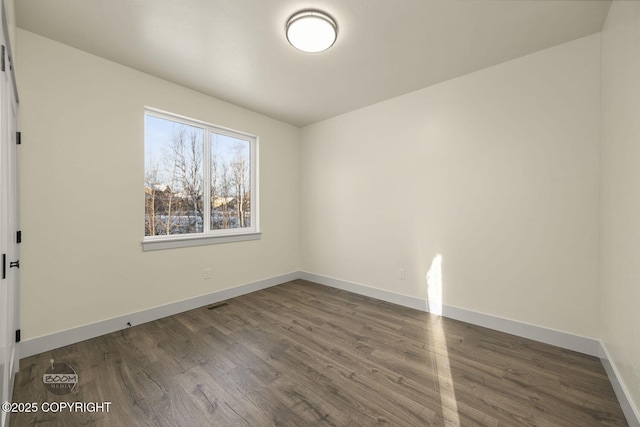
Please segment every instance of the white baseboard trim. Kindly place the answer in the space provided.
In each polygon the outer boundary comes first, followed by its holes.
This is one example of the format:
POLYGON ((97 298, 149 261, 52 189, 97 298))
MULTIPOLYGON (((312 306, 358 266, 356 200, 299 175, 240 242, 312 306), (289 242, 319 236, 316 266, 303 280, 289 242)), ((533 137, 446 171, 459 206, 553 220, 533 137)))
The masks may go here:
POLYGON ((599 357, 600 353, 600 344, 598 340, 565 332, 491 315, 451 306, 443 306, 443 316, 506 333, 552 345, 592 356, 599 357))
MULTIPOLYGON (((442 306, 442 316, 449 318, 496 330, 590 355, 600 357, 600 344, 598 340, 504 318, 451 306, 442 306)), ((427 300, 374 288, 363 285, 307 272, 300 272, 300 278, 321 284, 367 296, 400 305, 428 312, 427 300)))
MULTIPOLYGON (((286 274, 164 305, 73 328, 47 335, 24 340, 20 344, 20 353, 22 358, 127 328, 129 323, 137 325, 263 289, 297 279, 302 279, 426 312, 429 311, 426 300, 312 273, 296 271, 286 274)), ((601 343, 597 340, 508 319, 451 306, 442 306, 442 312, 445 317, 554 345, 601 358, 601 343)))
POLYGON ((630 427, 640 427, 640 412, 633 402, 627 388, 622 380, 616 367, 604 343, 600 342, 600 348, 601 352, 599 356, 607 374, 628 423, 630 427))
POLYGON ((291 281, 300 278, 298 271, 215 292, 160 306, 77 327, 43 336, 27 339, 20 343, 20 353, 22 358, 28 357, 37 354, 127 328, 127 322, 136 325, 152 321, 211 304, 291 281))
POLYGON ((307 272, 300 272, 299 278, 309 281, 339 289, 366 296, 376 299, 423 311, 427 311, 426 300, 375 288, 355 283, 307 272))
MULTIPOLYGON (((137 325, 267 288, 298 279, 302 279, 411 308, 429 312, 426 300, 312 273, 296 271, 286 274, 180 301, 50 334, 25 340, 20 343, 20 353, 22 358, 37 354, 127 328, 127 322, 137 325)), ((631 427, 640 427, 640 413, 634 404, 604 344, 598 340, 465 309, 451 306, 442 306, 443 316, 454 319, 579 352, 600 358, 611 382, 626 418, 631 427)))

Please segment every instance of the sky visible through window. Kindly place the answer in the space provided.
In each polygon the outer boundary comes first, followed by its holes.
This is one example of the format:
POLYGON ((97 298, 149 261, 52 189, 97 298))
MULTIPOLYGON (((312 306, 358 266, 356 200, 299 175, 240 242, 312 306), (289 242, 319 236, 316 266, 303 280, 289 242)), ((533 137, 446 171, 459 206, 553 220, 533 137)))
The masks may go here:
MULTIPOLYGON (((150 115, 146 115, 145 122, 145 159, 146 163, 159 161, 163 156, 172 143, 171 139, 174 131, 182 125, 190 129, 197 129, 197 128, 150 115)), ((215 138, 212 138, 212 149, 221 161, 231 161, 235 153, 235 143, 241 141, 235 138, 224 135, 214 134, 215 138)))
POLYGON ((227 131, 217 131, 216 127, 192 125, 147 113, 145 120, 145 236, 201 233, 215 230, 250 227, 252 222, 251 215, 252 206, 251 177, 251 145, 250 141, 227 135, 227 131))

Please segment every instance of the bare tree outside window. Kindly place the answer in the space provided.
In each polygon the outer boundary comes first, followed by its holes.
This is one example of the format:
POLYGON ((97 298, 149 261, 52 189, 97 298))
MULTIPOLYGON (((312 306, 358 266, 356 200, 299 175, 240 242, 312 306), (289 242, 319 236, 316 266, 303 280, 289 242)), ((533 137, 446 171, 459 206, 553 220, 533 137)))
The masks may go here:
POLYGON ((244 228, 251 226, 250 185, 250 142, 219 134, 211 133, 211 221, 210 228, 215 229, 244 228))
POLYGON ((217 131, 214 127, 191 125, 188 120, 172 120, 163 114, 149 114, 145 114, 145 237, 153 237, 182 235, 215 234, 234 229, 250 229, 253 225, 253 196, 252 163, 255 138, 243 136, 232 131, 217 131))
POLYGON ((203 232, 204 215, 203 206, 204 199, 203 188, 203 129, 176 122, 170 123, 166 120, 147 115, 146 126, 155 130, 147 133, 145 141, 145 154, 147 160, 145 170, 145 236, 199 233, 203 232))

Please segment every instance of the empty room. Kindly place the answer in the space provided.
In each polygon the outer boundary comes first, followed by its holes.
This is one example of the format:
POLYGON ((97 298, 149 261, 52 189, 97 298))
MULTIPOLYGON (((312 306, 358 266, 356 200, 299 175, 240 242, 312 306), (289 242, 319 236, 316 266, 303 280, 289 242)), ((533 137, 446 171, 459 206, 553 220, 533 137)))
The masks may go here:
POLYGON ((1 426, 640 426, 640 1, 541 0, 183 0, 3 0, 2 5, 0 204, 2 275, 0 282, 1 426))

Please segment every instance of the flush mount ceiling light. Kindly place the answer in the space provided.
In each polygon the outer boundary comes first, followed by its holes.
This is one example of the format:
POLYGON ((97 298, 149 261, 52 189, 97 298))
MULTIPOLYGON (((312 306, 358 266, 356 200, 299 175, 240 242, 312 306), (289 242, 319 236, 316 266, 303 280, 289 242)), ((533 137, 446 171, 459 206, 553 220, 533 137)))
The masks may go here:
POLYGON ((337 25, 334 19, 327 14, 317 10, 305 10, 297 13, 290 17, 286 25, 286 35, 290 44, 301 51, 312 53, 321 52, 329 48, 335 43, 337 36, 337 25))

